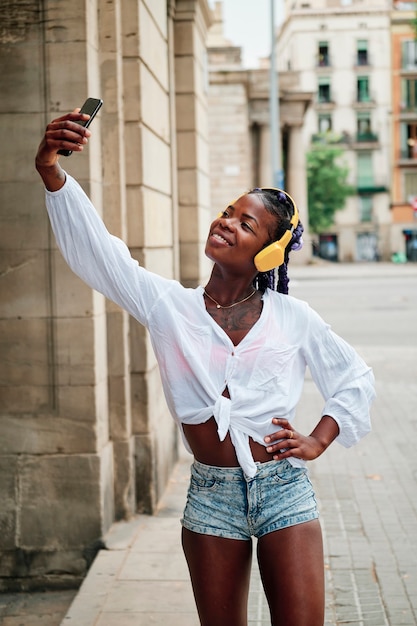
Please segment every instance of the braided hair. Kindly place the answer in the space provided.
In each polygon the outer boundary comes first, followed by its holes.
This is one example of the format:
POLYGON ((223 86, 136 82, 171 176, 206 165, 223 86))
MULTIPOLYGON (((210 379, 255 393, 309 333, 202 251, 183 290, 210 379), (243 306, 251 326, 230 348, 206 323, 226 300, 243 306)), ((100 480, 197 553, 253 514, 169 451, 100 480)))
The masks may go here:
MULTIPOLYGON (((266 188, 255 188, 248 192, 248 195, 253 194, 259 195, 266 210, 277 218, 277 224, 275 232, 271 234, 271 241, 278 241, 291 226, 290 221, 294 214, 294 207, 290 197, 284 192, 278 189, 266 188)), ((289 260, 289 254, 291 250, 300 250, 303 244, 302 236, 304 228, 300 221, 293 231, 291 239, 287 246, 285 251, 283 264, 278 268, 273 269, 267 272, 260 272, 255 279, 255 287, 259 289, 263 292, 268 288, 272 289, 284 294, 288 294, 288 288, 289 280, 287 272, 287 267, 289 260)))

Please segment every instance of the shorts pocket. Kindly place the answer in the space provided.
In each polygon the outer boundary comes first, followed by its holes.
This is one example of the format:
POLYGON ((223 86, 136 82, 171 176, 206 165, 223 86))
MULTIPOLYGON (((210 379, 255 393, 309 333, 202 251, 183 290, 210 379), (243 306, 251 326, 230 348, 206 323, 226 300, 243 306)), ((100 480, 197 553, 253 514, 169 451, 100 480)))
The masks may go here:
POLYGON ((205 476, 200 474, 196 469, 192 468, 191 475, 190 485, 190 489, 196 491, 214 491, 218 488, 219 484, 215 477, 211 476, 205 476))
POLYGON ((280 462, 277 468, 275 475, 273 476, 273 480, 278 484, 287 484, 301 480, 305 478, 308 470, 304 467, 295 467, 292 465, 285 459, 284 461, 280 462))

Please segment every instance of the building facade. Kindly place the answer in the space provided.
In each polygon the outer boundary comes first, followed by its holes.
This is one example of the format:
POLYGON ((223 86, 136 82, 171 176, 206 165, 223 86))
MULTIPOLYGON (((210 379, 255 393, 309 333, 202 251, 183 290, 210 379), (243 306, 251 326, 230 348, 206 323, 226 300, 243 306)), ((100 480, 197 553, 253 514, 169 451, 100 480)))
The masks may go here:
POLYGON ((409 2, 395 2, 391 17, 392 84, 392 151, 391 155, 392 171, 392 240, 393 250, 402 253, 409 261, 417 261, 417 39, 416 4, 409 2))
POLYGON ((344 150, 342 161, 348 166, 350 173, 349 183, 354 187, 355 193, 347 199, 345 207, 336 213, 334 225, 330 231, 322 234, 319 243, 322 256, 341 261, 370 261, 390 258, 392 251, 390 198, 391 160, 391 106, 390 11, 391 3, 386 0, 370 0, 365 3, 360 0, 311 0, 307 2, 287 0, 285 4, 285 18, 278 36, 277 63, 280 72, 293 72, 297 74, 301 88, 316 94, 306 114, 302 132, 304 149, 308 150, 317 141, 337 142, 344 150))
MULTIPOLYGON (((275 186, 271 163, 270 84, 269 64, 265 63, 266 67, 258 69, 245 69, 241 62, 241 50, 223 37, 222 22, 222 2, 215 2, 214 21, 209 33, 208 44, 209 72, 209 115, 211 195, 213 206, 219 209, 245 191, 255 186, 275 186)), ((305 230, 303 237, 305 242, 303 249, 292 256, 291 263, 304 264, 311 259, 312 249, 308 228, 308 213, 305 152, 302 148, 302 131, 306 113, 312 98, 312 93, 300 87, 299 76, 293 72, 284 72, 280 75, 278 96, 279 108, 280 144, 284 174, 285 189, 295 198, 305 230)))
POLYGON ((0 60, 2 91, 0 114, 4 150, 0 156, 1 286, 0 319, 1 361, 0 412, 0 589, 54 584, 54 580, 75 584, 82 578, 109 525, 138 511, 152 512, 176 460, 177 434, 163 397, 159 373, 146 331, 117 307, 81 283, 66 266, 55 245, 46 216, 43 187, 34 167, 35 152, 48 121, 81 105, 87 96, 103 98, 104 105, 92 128, 94 134, 84 154, 73 154, 63 166, 80 181, 103 217, 110 231, 127 242, 133 254, 146 268, 194 287, 210 272, 203 245, 211 215, 209 184, 206 35, 213 16, 206 0, 75 0, 69 3, 56 0, 5 1, 0 4, 0 60))

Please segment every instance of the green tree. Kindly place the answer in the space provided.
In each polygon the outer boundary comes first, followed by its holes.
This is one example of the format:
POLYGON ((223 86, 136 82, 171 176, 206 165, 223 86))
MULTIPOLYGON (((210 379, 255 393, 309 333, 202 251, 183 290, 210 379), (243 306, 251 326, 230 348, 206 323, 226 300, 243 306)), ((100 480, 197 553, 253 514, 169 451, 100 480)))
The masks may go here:
POLYGON ((325 231, 333 224, 335 212, 343 208, 347 197, 354 193, 354 189, 347 182, 349 168, 339 161, 344 149, 339 146, 323 142, 315 145, 307 154, 307 171, 308 193, 309 221, 310 230, 315 233, 319 233, 325 231))

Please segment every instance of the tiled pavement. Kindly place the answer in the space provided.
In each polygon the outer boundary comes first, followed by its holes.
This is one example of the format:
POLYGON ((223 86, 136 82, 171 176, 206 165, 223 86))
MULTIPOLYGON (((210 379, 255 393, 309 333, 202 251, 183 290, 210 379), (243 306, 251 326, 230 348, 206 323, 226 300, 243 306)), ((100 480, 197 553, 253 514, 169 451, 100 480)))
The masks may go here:
MULTIPOLYGON (((355 346, 375 371, 378 396, 373 407, 373 432, 355 447, 347 451, 336 443, 309 467, 318 498, 325 544, 326 582, 326 626, 344 625, 367 626, 417 626, 417 265, 376 264, 372 265, 324 265, 291 268, 291 293, 307 301, 332 324, 333 328, 355 346)), ((130 522, 114 525, 106 538, 107 550, 100 551, 61 625, 93 626, 198 626, 188 574, 180 543, 180 517, 185 498, 190 458, 185 453, 174 471, 156 516, 139 516, 130 522)), ((249 603, 249 626, 258 626, 270 624, 256 564, 254 564, 249 603)), ((321 398, 308 378, 299 411, 299 430, 309 430, 321 409, 321 398)), ((53 621, 37 621, 33 613, 28 621, 10 621, 12 616, 2 618, 0 601, 0 625, 5 626, 54 626, 53 621)))

